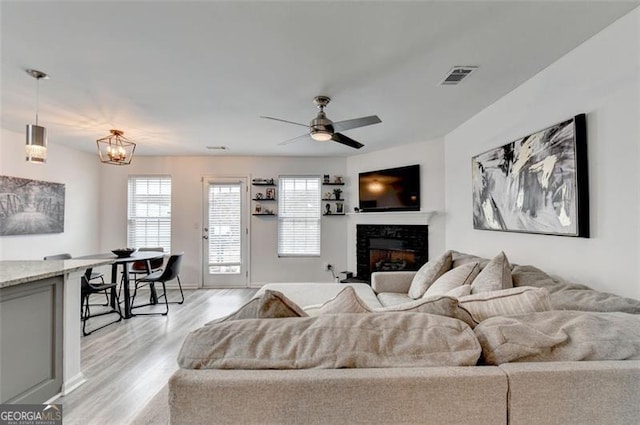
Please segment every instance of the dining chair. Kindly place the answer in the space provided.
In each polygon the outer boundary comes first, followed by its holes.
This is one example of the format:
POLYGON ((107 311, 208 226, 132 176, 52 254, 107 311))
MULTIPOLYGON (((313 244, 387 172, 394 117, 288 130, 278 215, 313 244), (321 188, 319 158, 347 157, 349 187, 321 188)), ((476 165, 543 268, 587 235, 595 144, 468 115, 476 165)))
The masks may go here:
MULTIPOLYGON (((129 279, 134 282, 142 276, 145 276, 151 273, 161 271, 164 263, 164 257, 157 258, 148 261, 136 261, 132 263, 129 272, 129 279)), ((138 249, 138 251, 151 251, 164 252, 164 247, 143 247, 138 249)), ((120 281, 120 285, 118 290, 118 294, 120 297, 124 281, 124 274, 120 281)), ((152 284, 153 292, 155 288, 152 284)))
POLYGON ((83 324, 82 331, 84 336, 90 335, 92 333, 107 326, 118 322, 122 320, 122 314, 118 297, 115 288, 117 283, 95 284, 90 283, 86 276, 82 275, 81 278, 81 286, 82 320, 83 324), (92 294, 100 293, 104 292, 107 297, 109 292, 112 292, 116 298, 114 306, 111 310, 105 311, 95 314, 91 314, 89 299, 92 294), (88 332, 87 332, 86 327, 88 319, 109 314, 117 314, 118 318, 115 320, 102 325, 88 332))
MULTIPOLYGON (((67 260, 73 258, 71 254, 67 253, 61 253, 63 254, 58 254, 46 256, 42 259, 47 260, 67 260)), ((100 280, 103 285, 105 282, 103 273, 99 272, 92 272, 89 278, 89 282, 96 280, 100 280)), ((109 305, 109 298, 107 294, 105 304, 100 304, 105 306, 109 305)))
POLYGON ((177 279, 182 299, 178 302, 171 302, 174 303, 182 304, 184 300, 183 292, 179 276, 182 260, 184 253, 181 252, 176 254, 172 254, 169 258, 165 267, 164 270, 158 271, 142 277, 136 280, 131 303, 131 310, 142 307, 153 305, 151 302, 145 304, 135 305, 135 299, 138 293, 139 288, 146 285, 152 285, 158 283, 162 284, 163 294, 158 296, 158 300, 164 296, 165 312, 149 312, 133 314, 131 316, 142 315, 167 315, 169 310, 169 303, 166 288, 166 282, 177 279))

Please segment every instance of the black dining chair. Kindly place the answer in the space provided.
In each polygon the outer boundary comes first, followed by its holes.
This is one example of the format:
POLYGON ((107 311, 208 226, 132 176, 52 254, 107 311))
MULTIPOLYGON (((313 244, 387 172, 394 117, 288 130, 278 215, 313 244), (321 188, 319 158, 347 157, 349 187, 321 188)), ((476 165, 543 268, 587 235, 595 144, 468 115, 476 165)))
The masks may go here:
MULTIPOLYGON (((46 256, 42 259, 47 260, 67 260, 73 258, 71 254, 67 253, 58 254, 46 256)), ((103 273, 97 272, 92 272, 89 278, 89 282, 96 280, 100 280, 101 284, 105 284, 104 277, 103 273)), ((107 294, 105 304, 99 304, 105 306, 109 305, 109 298, 107 294)))
POLYGON ((154 272, 135 281, 135 286, 131 304, 131 310, 138 308, 152 305, 151 302, 145 304, 135 305, 135 299, 138 293, 139 288, 146 285, 151 285, 159 283, 162 284, 163 294, 158 296, 158 300, 164 296, 165 312, 151 312, 132 314, 132 316, 139 315, 167 315, 169 310, 169 303, 166 288, 166 282, 177 279, 181 295, 181 301, 177 302, 178 301, 170 302, 181 304, 184 302, 184 296, 179 276, 182 260, 184 253, 182 252, 170 256, 163 271, 154 272))
POLYGON ((117 283, 95 284, 90 283, 86 276, 82 275, 81 278, 81 291, 82 319, 83 325, 82 330, 84 337, 94 332, 105 327, 118 322, 122 320, 122 314, 118 297, 115 288, 117 283), (91 314, 89 299, 92 294, 103 293, 108 297, 108 293, 111 292, 116 298, 114 303, 115 307, 110 310, 101 312, 96 314, 91 314), (117 314, 118 318, 115 320, 102 325, 88 332, 87 332, 86 327, 88 319, 109 314, 117 314))
MULTIPOLYGON (((130 280, 134 282, 142 276, 145 276, 151 273, 163 270, 164 257, 159 257, 161 258, 152 259, 148 261, 136 261, 132 263, 129 270, 130 280)), ((147 252, 151 251, 164 252, 164 247, 143 247, 138 249, 139 252, 145 251, 147 252)), ((120 285, 118 291, 118 295, 120 296, 124 282, 124 274, 120 281, 120 285)))

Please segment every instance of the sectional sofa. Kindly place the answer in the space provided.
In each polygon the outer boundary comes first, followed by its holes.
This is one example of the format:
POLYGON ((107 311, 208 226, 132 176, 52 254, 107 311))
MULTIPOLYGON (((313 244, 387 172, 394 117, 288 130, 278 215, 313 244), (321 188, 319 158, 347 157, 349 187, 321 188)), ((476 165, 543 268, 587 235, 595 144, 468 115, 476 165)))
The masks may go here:
MULTIPOLYGON (((171 377, 169 400, 172 424, 228 423, 259 424, 542 424, 636 424, 640 419, 640 301, 591 290, 587 287, 557 279, 532 266, 507 265, 508 288, 502 288, 500 294, 517 294, 505 307, 501 297, 457 289, 459 297, 440 294, 415 299, 413 283, 416 272, 390 272, 373 274, 371 287, 362 283, 346 285, 331 283, 266 284, 251 303, 232 316, 195 330, 186 339, 179 358, 181 368, 171 377), (496 308, 489 299, 500 299, 496 308)), ((454 252, 447 267, 451 275, 470 277, 465 270, 475 269, 473 278, 481 280, 479 273, 495 266, 491 260, 454 252)))

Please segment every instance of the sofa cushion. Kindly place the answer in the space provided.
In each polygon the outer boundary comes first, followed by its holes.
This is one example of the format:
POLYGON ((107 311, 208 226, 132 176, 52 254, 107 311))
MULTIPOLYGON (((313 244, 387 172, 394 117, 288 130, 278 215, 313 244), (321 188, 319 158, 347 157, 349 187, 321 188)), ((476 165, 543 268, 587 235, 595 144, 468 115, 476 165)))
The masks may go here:
POLYGON ((416 299, 420 298, 424 294, 431 284, 437 280, 442 275, 451 269, 452 263, 452 251, 447 251, 439 257, 424 264, 415 275, 410 286, 408 294, 411 298, 416 299))
POLYGON ((206 325, 227 321, 247 319, 264 318, 304 317, 307 315, 301 308, 283 294, 277 291, 266 290, 260 298, 255 298, 250 301, 231 314, 225 317, 208 322, 206 325))
POLYGON ((346 286, 343 290, 338 293, 335 297, 321 304, 305 307, 304 310, 308 315, 313 316, 328 314, 353 313, 368 313, 372 311, 361 299, 352 287, 346 286))
POLYGON ((480 271, 478 263, 469 263, 462 266, 449 270, 441 276, 428 288, 423 296, 429 296, 445 294, 458 287, 464 285, 470 285, 478 275, 480 271))
POLYGON ((392 292, 384 292, 377 295, 378 299, 380 303, 383 307, 395 305, 409 302, 414 300, 405 293, 403 294, 392 292))
POLYGON ((480 345, 471 329, 461 321, 441 316, 419 313, 400 313, 390 312, 373 314, 340 314, 298 318, 285 318, 277 320, 253 319, 223 322, 200 328, 190 333, 185 340, 178 358, 179 367, 189 369, 266 369, 421 367, 436 366, 471 366, 476 364, 481 351, 480 345))
POLYGON ((522 314, 534 312, 545 311, 551 310, 551 306, 548 292, 545 288, 523 287, 473 294, 459 298, 459 305, 464 309, 470 313, 475 323, 479 323, 491 317, 522 314))
POLYGON ((527 265, 523 266, 514 266, 512 273, 513 283, 515 287, 523 286, 544 287, 550 292, 551 303, 554 309, 563 310, 595 311, 604 312, 624 312, 636 314, 640 314, 640 300, 622 297, 614 294, 593 290, 587 286, 570 282, 560 279, 555 279, 543 271, 533 266, 527 265))
POLYGON ((471 290, 472 294, 511 288, 513 285, 511 274, 511 267, 505 254, 501 252, 488 263, 476 277, 471 284, 471 290))
POLYGON ((549 311, 506 317, 495 317, 481 322, 474 330, 483 348, 483 358, 487 364, 500 364, 508 362, 571 361, 590 360, 613 360, 640 359, 640 316, 626 313, 610 313, 567 311, 549 311))
POLYGON ((358 295, 369 307, 373 308, 382 306, 378 300, 371 286, 365 283, 342 283, 328 282, 324 283, 314 282, 292 282, 290 283, 270 283, 266 284, 256 293, 255 297, 259 297, 264 290, 273 290, 281 292, 298 305, 303 308, 307 306, 320 304, 334 297, 347 286, 353 287, 358 295))
POLYGON ((488 264, 490 260, 485 258, 479 257, 475 255, 463 253, 453 250, 452 251, 452 268, 456 268, 469 263, 478 263, 481 270, 488 264))

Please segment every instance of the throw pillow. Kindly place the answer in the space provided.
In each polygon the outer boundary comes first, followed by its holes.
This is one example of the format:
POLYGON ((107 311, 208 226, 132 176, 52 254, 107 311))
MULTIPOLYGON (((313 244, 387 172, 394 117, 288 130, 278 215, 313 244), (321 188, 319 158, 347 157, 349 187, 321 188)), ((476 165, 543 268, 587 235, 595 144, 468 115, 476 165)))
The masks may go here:
POLYGON ((373 314, 334 314, 311 317, 270 320, 255 319, 224 322, 202 327, 192 332, 186 337, 178 357, 179 367, 187 369, 295 369, 322 368, 326 369, 451 366, 474 366, 482 350, 473 331, 459 320, 430 314, 389 312, 373 314))
POLYGON ((411 283, 408 293, 411 298, 416 299, 420 298, 424 294, 431 284, 437 280, 442 275, 451 269, 452 263, 452 251, 447 251, 435 260, 429 261, 422 266, 415 275, 411 283))
POLYGON ((468 312, 466 310, 459 308, 457 299, 453 297, 445 295, 435 295, 433 296, 425 297, 405 303, 384 307, 374 309, 373 312, 377 313, 384 312, 401 312, 424 313, 455 318, 464 322, 471 327, 475 326, 475 323, 468 312))
POLYGON ((491 317, 512 315, 552 310, 549 294, 547 290, 543 288, 523 287, 509 289, 480 293, 462 297, 458 300, 460 307, 469 312, 475 322, 479 323, 491 317))
POLYGON ((480 272, 478 263, 469 263, 450 270, 441 276, 428 288, 423 296, 428 296, 445 294, 453 289, 463 285, 470 285, 480 272))
POLYGON ((445 295, 453 297, 458 299, 460 298, 471 294, 471 286, 470 284, 466 284, 461 286, 460 286, 449 291, 445 294, 445 295))
POLYGON ((640 359, 640 316, 626 313, 610 313, 567 311, 547 311, 507 317, 494 317, 483 322, 475 328, 475 332, 483 348, 483 356, 486 363, 496 365, 511 362, 536 362, 622 360, 640 359))
POLYGON ((503 251, 488 263, 477 276, 472 283, 472 294, 511 288, 513 285, 511 274, 511 268, 507 258, 503 251))
POLYGON ((338 293, 335 297, 325 302, 319 306, 309 306, 307 309, 311 310, 312 315, 338 314, 343 313, 369 313, 371 310, 356 293, 353 287, 347 285, 343 290, 338 293))
POLYGON ((308 316, 300 307, 279 291, 266 290, 262 297, 253 299, 228 316, 208 322, 206 325, 228 321, 247 319, 264 318, 304 317, 308 316))

